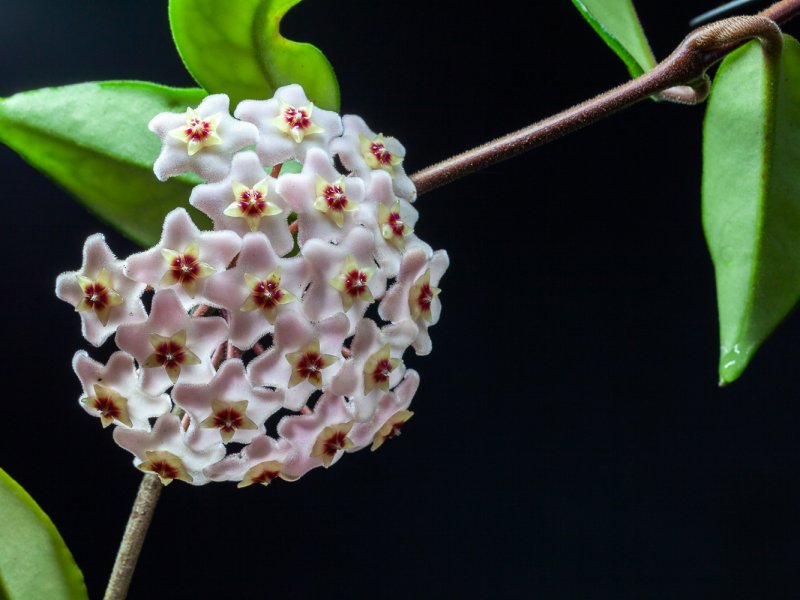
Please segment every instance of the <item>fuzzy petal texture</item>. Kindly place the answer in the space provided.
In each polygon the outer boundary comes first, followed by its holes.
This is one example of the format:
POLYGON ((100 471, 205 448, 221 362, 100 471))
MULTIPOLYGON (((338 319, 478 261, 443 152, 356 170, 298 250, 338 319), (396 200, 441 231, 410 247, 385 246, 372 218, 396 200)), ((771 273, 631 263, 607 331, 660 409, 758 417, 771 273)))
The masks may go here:
POLYGON ((71 364, 83 387, 83 394, 80 399, 80 404, 90 415, 99 416, 98 410, 87 403, 87 399, 96 395, 96 384, 109 389, 126 399, 127 413, 130 420, 130 426, 115 419, 114 424, 124 427, 149 431, 151 427, 148 419, 161 416, 171 410, 172 404, 167 394, 151 395, 144 392, 139 384, 133 357, 125 352, 118 351, 112 354, 105 365, 90 358, 85 351, 79 351, 75 355, 71 364))
POLYGON ((418 212, 408 201, 395 195, 390 176, 382 171, 374 171, 367 192, 367 201, 360 206, 359 221, 373 233, 375 241, 375 259, 388 278, 397 276, 402 258, 407 251, 418 249, 424 251, 429 258, 433 252, 430 246, 414 234, 414 228, 418 220, 418 212))
POLYGON ((190 204, 208 215, 213 220, 215 230, 231 230, 242 236, 252 231, 261 231, 268 237, 274 249, 279 255, 284 256, 292 250, 294 243, 288 224, 289 211, 284 200, 278 193, 275 179, 267 175, 257 155, 253 152, 247 151, 234 156, 230 174, 220 182, 196 186, 190 196, 190 204), (254 186, 259 184, 267 190, 264 197, 253 198, 251 193, 254 186), (248 189, 243 190, 238 186, 244 186, 248 189))
POLYGON ((317 240, 310 240, 304 247, 302 253, 310 265, 312 281, 304 300, 304 308, 307 316, 313 321, 319 321, 339 312, 345 312, 351 324, 350 333, 354 331, 355 325, 361 318, 374 300, 382 297, 386 289, 386 276, 376 265, 373 258, 374 248, 374 236, 364 228, 359 227, 352 230, 338 246, 317 240), (331 282, 343 274, 348 257, 352 257, 359 268, 371 269, 371 275, 366 284, 370 294, 363 299, 359 298, 354 299, 351 306, 347 306, 342 293, 331 282))
POLYGON ((413 320, 419 328, 419 332, 412 345, 418 355, 428 355, 433 348, 427 327, 437 324, 441 314, 441 304, 437 287, 449 264, 449 258, 446 252, 442 250, 436 251, 430 259, 426 255, 420 248, 407 252, 402 263, 397 280, 389 289, 378 307, 381 318, 396 323, 409 319, 413 320), (427 274, 429 278, 429 287, 433 292, 429 299, 429 314, 416 316, 412 313, 411 307, 418 298, 412 298, 419 283, 427 274))
POLYGON ((355 446, 347 451, 357 451, 373 443, 377 433, 389 419, 399 411, 407 410, 419 386, 419 374, 413 370, 408 370, 402 382, 391 392, 385 394, 379 399, 376 411, 368 422, 356 423, 353 427, 349 435, 355 446))
POLYGON ((351 347, 351 355, 331 382, 330 391, 335 394, 349 397, 353 416, 356 421, 363 422, 372 418, 380 398, 403 379, 405 367, 401 360, 404 352, 418 336, 418 327, 409 319, 396 324, 389 325, 380 330, 372 319, 362 319, 357 325, 351 347), (397 364, 393 365, 386 381, 381 386, 370 381, 365 387, 365 378, 371 377, 367 362, 389 345, 389 357, 397 360, 397 364))
POLYGON ((354 115, 344 115, 343 120, 344 132, 342 136, 332 141, 330 146, 331 154, 338 154, 343 165, 350 171, 368 182, 374 172, 381 171, 387 172, 391 176, 394 190, 398 196, 411 202, 415 201, 417 195, 415 186, 406 173, 402 163, 407 151, 398 140, 392 137, 386 137, 371 130, 362 118, 354 115), (383 155, 377 154, 378 149, 383 155))
MULTIPOLYGON (((344 398, 330 393, 325 393, 319 399, 312 413, 307 415, 291 416, 283 418, 278 425, 278 434, 290 444, 294 452, 285 465, 285 471, 292 476, 300 477, 312 469, 323 465, 323 458, 319 456, 311 456, 315 445, 320 435, 326 427, 345 424, 351 422, 352 418, 349 412, 344 398)), ((340 451, 330 458, 331 465, 340 459, 344 452, 340 451)))
POLYGON ((188 172, 194 172, 207 182, 219 181, 229 173, 232 154, 257 142, 258 130, 254 125, 234 119, 229 113, 229 97, 223 94, 207 96, 195 110, 190 108, 184 113, 160 113, 149 122, 149 129, 161 138, 162 146, 161 152, 154 165, 154 172, 159 180, 165 181, 169 178, 188 172), (198 144, 198 150, 186 139, 174 134, 184 128, 191 127, 192 113, 201 119, 211 123, 211 131, 206 131, 216 143, 198 144))
POLYGON ((301 316, 293 313, 288 313, 278 317, 273 338, 273 345, 249 364, 248 375, 254 384, 274 387, 285 392, 284 407, 293 410, 300 410, 306 403, 311 394, 317 389, 324 389, 332 377, 336 375, 343 361, 341 350, 344 339, 348 335, 349 323, 344 314, 340 313, 318 323, 313 324, 301 316), (315 340, 319 342, 319 353, 336 358, 332 364, 321 370, 321 382, 318 388, 309 381, 302 381, 290 387, 293 372, 293 368, 286 354, 300 350, 315 340))
POLYGON ((211 361, 212 352, 228 337, 228 328, 226 322, 221 317, 192 317, 188 315, 174 291, 169 289, 157 292, 153 297, 150 315, 146 322, 119 327, 116 337, 116 343, 123 350, 133 355, 140 366, 142 388, 147 394, 160 394, 174 384, 166 368, 161 366, 146 367, 149 358, 154 354, 153 335, 168 337, 172 337, 181 332, 185 332, 185 347, 199 359, 199 364, 182 364, 176 381, 187 383, 208 383, 215 373, 211 361))
POLYGON ((210 304, 227 309, 230 317, 230 337, 234 345, 241 349, 249 349, 260 339, 274 330, 274 322, 278 315, 290 312, 302 314, 301 298, 310 281, 308 263, 300 257, 280 258, 263 233, 247 233, 243 239, 242 248, 236 266, 211 278, 205 292, 210 304), (262 283, 252 286, 253 279, 263 282, 277 273, 279 289, 270 291, 270 298, 265 298, 266 291, 262 283))
POLYGON ((117 444, 135 455, 134 465, 138 467, 149 460, 147 452, 167 452, 177 457, 185 468, 191 480, 186 482, 196 485, 201 485, 208 482, 204 470, 221 460, 225 455, 225 448, 221 443, 207 448, 201 451, 193 449, 185 443, 185 438, 179 418, 172 414, 166 414, 158 418, 151 432, 147 432, 120 428, 115 428, 113 437, 117 444))
POLYGON ((235 117, 254 124, 258 128, 259 138, 256 144, 256 151, 263 164, 270 167, 291 159, 296 159, 303 162, 309 149, 318 148, 327 151, 330 140, 342 134, 342 124, 340 116, 335 112, 323 110, 312 104, 299 84, 291 84, 277 89, 272 99, 263 101, 245 100, 238 105, 235 111, 235 117), (285 125, 287 117, 291 118, 292 114, 303 117, 303 121, 297 121, 297 127, 289 127, 285 125), (304 115, 297 115, 297 109, 304 110, 304 115))
POLYGON ((269 481, 263 478, 263 471, 259 473, 259 465, 264 468, 275 469, 269 480, 275 477, 291 480, 297 479, 296 477, 283 472, 284 465, 297 461, 297 454, 295 448, 286 440, 281 438, 276 439, 263 435, 251 441, 241 452, 229 456, 207 469, 205 474, 214 481, 238 481, 246 484, 255 482, 247 482, 246 477, 249 471, 255 477, 262 476, 262 481, 257 482, 266 485, 269 481))
POLYGON ((349 231, 359 224, 359 206, 364 200, 365 192, 363 180, 357 177, 344 177, 335 168, 328 154, 318 149, 311 149, 308 153, 301 173, 283 175, 278 181, 278 192, 285 198, 290 210, 298 214, 298 241, 301 249, 308 240, 315 239, 337 243, 341 241, 349 231), (342 191, 334 198, 329 196, 325 203, 324 189, 342 191))
POLYGON ((82 266, 79 271, 61 273, 56 280, 56 297, 74 306, 80 315, 83 337, 97 348, 123 324, 141 322, 147 317, 141 298, 145 285, 124 275, 124 261, 118 260, 106 243, 103 234, 95 234, 88 237, 84 245, 82 266), (89 306, 91 294, 99 292, 103 294, 103 287, 107 296, 94 304, 95 308, 89 306), (107 274, 107 286, 103 286, 103 271, 107 274), (104 299, 106 306, 101 305, 104 299), (101 282, 97 283, 99 277, 101 282))
POLYGON ((169 288, 174 290, 186 310, 195 305, 205 302, 204 291, 210 277, 225 270, 240 249, 241 240, 237 234, 231 231, 200 232, 184 208, 177 208, 166 215, 161 239, 155 247, 129 257, 125 264, 125 272, 127 276, 139 282, 150 285, 156 290, 169 288), (182 266, 187 268, 187 272, 180 271, 182 266))
POLYGON ((282 393, 254 386, 248 380, 243 362, 237 358, 224 361, 209 384, 177 384, 171 393, 176 404, 185 410, 191 417, 187 435, 187 442, 192 448, 201 450, 219 443, 223 433, 227 432, 230 436, 224 443, 229 441, 246 444, 265 433, 264 421, 282 407, 282 393), (229 406, 246 401, 245 410, 238 417, 239 425, 235 421, 226 430, 224 420, 226 416, 230 418, 230 413, 219 415, 217 426, 209 422, 214 420, 214 401, 222 402, 222 406, 229 406))

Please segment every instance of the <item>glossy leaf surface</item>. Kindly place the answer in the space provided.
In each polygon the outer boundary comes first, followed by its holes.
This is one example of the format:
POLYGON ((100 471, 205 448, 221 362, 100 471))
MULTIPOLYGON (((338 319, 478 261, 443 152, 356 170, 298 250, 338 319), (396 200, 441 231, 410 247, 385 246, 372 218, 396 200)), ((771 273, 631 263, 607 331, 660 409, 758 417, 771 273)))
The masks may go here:
POLYGON ((0 559, 0 598, 11 600, 45 599, 50 600, 87 600, 88 596, 81 571, 75 563, 70 552, 52 522, 25 490, 0 468, 0 559))
MULTIPOLYGON (((0 140, 77 197, 91 211, 135 241, 149 246, 159 239, 164 215, 175 206, 187 206, 190 189, 200 181, 193 176, 183 176, 161 184, 153 174, 152 166, 160 150, 160 140, 146 128, 152 117, 163 111, 182 112, 189 106, 197 106, 206 93, 198 89, 177 89, 140 82, 101 82, 42 89, 18 94, 0 101, 0 140)), ((192 215, 205 225, 204 217, 196 212, 192 215)))
POLYGON ((716 273, 721 349, 719 372, 721 383, 730 383, 739 377, 762 342, 791 310, 800 298, 800 43, 787 36, 780 61, 766 59, 759 43, 753 42, 731 54, 722 64, 715 79, 704 125, 703 222, 716 273))
POLYGON ((169 11, 172 34, 177 48, 187 68, 196 81, 211 93, 224 93, 230 95, 232 107, 245 99, 269 99, 278 87, 292 83, 299 83, 313 102, 325 110, 339 110, 339 88, 332 66, 319 49, 310 44, 291 41, 280 35, 280 24, 283 17, 299 0, 169 0, 169 11))
POLYGON ((636 77, 651 69, 657 64, 631 0, 571 0, 578 10, 612 50, 624 61, 632 77, 636 77))

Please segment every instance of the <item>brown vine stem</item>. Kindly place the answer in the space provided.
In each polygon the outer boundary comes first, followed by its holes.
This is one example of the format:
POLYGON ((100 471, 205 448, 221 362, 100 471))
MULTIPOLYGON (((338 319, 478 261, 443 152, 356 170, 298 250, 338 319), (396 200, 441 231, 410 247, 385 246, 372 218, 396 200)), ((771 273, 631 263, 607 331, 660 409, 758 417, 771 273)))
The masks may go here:
POLYGON ((126 598, 135 567, 163 485, 155 474, 145 474, 140 485, 118 552, 103 600, 122 600, 126 598))
POLYGON ((650 71, 637 78, 584 102, 529 126, 428 167, 411 176, 419 195, 552 141, 651 97, 680 103, 693 104, 705 100, 711 84, 705 72, 732 51, 752 39, 758 39, 768 54, 775 55, 782 47, 782 35, 777 23, 784 23, 800 13, 800 0, 781 0, 755 16, 735 17, 708 24, 690 33, 672 54, 650 71))

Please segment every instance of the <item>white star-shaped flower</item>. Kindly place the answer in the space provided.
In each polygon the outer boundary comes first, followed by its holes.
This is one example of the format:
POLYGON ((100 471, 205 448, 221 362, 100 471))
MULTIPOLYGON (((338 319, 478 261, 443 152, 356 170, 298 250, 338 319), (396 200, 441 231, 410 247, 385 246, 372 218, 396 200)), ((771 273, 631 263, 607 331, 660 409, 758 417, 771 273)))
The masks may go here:
POLYGON ((378 307, 379 314, 383 319, 397 323, 410 318, 418 326, 419 332, 412 345, 418 355, 425 355, 430 353, 432 346, 428 328, 438 322, 441 312, 440 289, 436 287, 449 265, 449 258, 446 252, 442 250, 435 252, 430 259, 422 249, 415 249, 406 253, 401 264, 397 280, 389 289, 378 307))
POLYGON ((398 274, 400 263, 405 252, 415 249, 421 249, 429 256, 433 255, 431 247, 415 235, 414 231, 418 218, 418 212, 408 201, 397 197, 394 193, 390 176, 383 171, 375 171, 371 177, 367 193, 367 201, 362 204, 359 217, 361 222, 374 234, 375 244, 375 258, 387 277, 394 277, 398 274))
POLYGON ((165 485, 176 479, 196 485, 201 485, 209 481, 203 471, 225 457, 225 447, 221 442, 199 451, 186 444, 179 417, 172 414, 165 414, 158 418, 151 432, 116 427, 113 436, 118 445, 135 455, 134 465, 143 471, 155 473, 165 485))
POLYGON ((332 141, 330 145, 331 154, 338 154, 343 166, 368 182, 373 172, 384 171, 391 176, 395 193, 400 197, 412 202, 416 199, 416 188, 406 173, 402 164, 406 153, 405 148, 397 139, 372 131, 361 117, 346 114, 343 118, 344 132, 342 136, 332 141))
POLYGON ((273 338, 273 345, 249 364, 248 375, 253 383, 285 390, 284 406, 291 410, 300 410, 314 391, 325 388, 330 380, 337 372, 343 360, 341 350, 344 339, 348 335, 349 323, 344 314, 339 313, 314 325, 301 316, 293 313, 287 313, 278 317, 273 338))
POLYGON ((300 173, 282 175, 278 181, 278 191, 298 217, 298 241, 301 248, 310 238, 339 243, 353 227, 358 226, 358 209, 364 198, 364 183, 360 178, 343 176, 335 169, 331 160, 326 153, 318 149, 310 149, 300 173))
POLYGON ((146 322, 122 326, 117 330, 116 343, 121 349, 133 355, 140 365, 142 389, 149 394, 159 394, 178 381, 186 383, 205 383, 213 379, 214 369, 211 360, 212 352, 228 337, 228 327, 223 318, 214 316, 194 317, 188 315, 173 290, 158 291, 153 297, 150 315, 146 322))
POLYGON ((282 405, 282 393, 260 387, 254 387, 247 378, 243 362, 238 359, 229 359, 224 362, 209 384, 177 384, 171 393, 176 404, 187 412, 191 417, 187 435, 187 442, 192 448, 203 449, 222 441, 224 443, 233 442, 246 444, 265 432, 264 424, 267 418, 279 410, 282 405))
POLYGON ((168 394, 151 395, 144 392, 140 387, 133 357, 124 352, 118 351, 112 354, 106 365, 91 359, 85 351, 79 351, 74 356, 72 366, 80 381, 84 392, 80 399, 80 404, 88 413, 99 417, 104 427, 112 423, 120 424, 135 429, 150 430, 149 419, 169 412, 172 406, 168 394))
POLYGON ((291 84, 277 89, 272 99, 263 101, 245 100, 238 105, 235 111, 235 117, 257 125, 260 136, 255 149, 264 166, 273 166, 295 158, 304 163, 308 149, 317 147, 327 151, 329 142, 342 133, 342 124, 340 116, 335 112, 318 109, 306 96, 301 86, 296 84, 291 84))
POLYGON ((103 235, 95 234, 86 239, 83 251, 83 263, 79 271, 61 273, 56 280, 56 296, 75 307, 81 317, 83 335, 93 346, 99 346, 114 333, 119 325, 142 321, 147 317, 141 298, 145 285, 128 277, 123 273, 124 261, 117 259, 106 243, 103 235))
POLYGON ((356 420, 360 422, 370 420, 380 398, 403 379, 405 367, 402 361, 402 355, 418 335, 418 327, 410 320, 386 326, 381 331, 372 319, 362 319, 356 327, 354 337, 350 347, 351 354, 331 382, 329 389, 332 393, 348 397, 356 420))
POLYGON ((175 291, 183 306, 186 310, 204 301, 203 293, 209 277, 213 274, 224 270, 240 250, 241 240, 237 234, 231 231, 200 232, 184 208, 176 208, 166 216, 161 239, 155 247, 129 257, 125 264, 125 274, 134 280, 150 285, 156 290, 170 288, 175 291))
POLYGON ((374 300, 383 296, 386 288, 386 276, 376 265, 373 258, 374 250, 374 236, 362 226, 352 229, 340 244, 334 245, 318 240, 309 240, 303 248, 302 254, 310 265, 312 282, 305 296, 303 303, 306 314, 312 321, 318 321, 340 312, 345 312, 351 324, 351 334, 356 323, 364 314, 369 306, 374 300))
POLYGON ((161 152, 154 165, 154 171, 159 180, 165 181, 170 177, 193 171, 206 181, 218 181, 226 176, 229 170, 232 154, 246 147, 255 144, 258 138, 258 131, 254 125, 234 119, 229 113, 229 97, 223 94, 207 96, 196 109, 189 107, 185 113, 160 113, 149 122, 149 129, 161 138, 162 146, 161 152))
POLYGON ((254 439, 239 453, 227 456, 226 458, 206 469, 206 476, 215 481, 238 481, 238 487, 246 487, 254 484, 267 485, 277 478, 293 482, 298 477, 290 475, 284 471, 286 463, 295 458, 296 451, 288 441, 282 438, 276 439, 263 435, 254 439))
POLYGON ((401 427, 414 415, 408 408, 419 386, 419 374, 413 370, 407 370, 402 382, 391 392, 385 393, 378 401, 376 410, 368 422, 356 423, 350 432, 349 436, 355 446, 349 451, 358 451, 371 443, 373 451, 382 445, 386 440, 399 435, 401 427))
POLYGON ((235 267, 217 275, 209 281, 205 294, 211 304, 227 309, 230 321, 230 337, 233 344, 241 349, 250 349, 260 338, 273 331, 277 316, 286 312, 302 313, 301 297, 310 280, 307 263, 302 257, 280 258, 275 252, 266 236, 260 232, 247 234, 243 239, 241 252, 235 267))
POLYGON ((354 446, 348 435, 354 424, 343 397, 326 392, 319 399, 312 413, 304 415, 284 417, 278 424, 278 434, 292 446, 294 453, 283 466, 286 473, 295 477, 300 477, 312 469, 321 466, 329 467, 341 458, 343 451, 354 446))
POLYGON ((285 201, 278 193, 275 179, 267 175, 255 153, 248 151, 237 154, 234 158, 230 174, 223 180, 217 183, 201 185, 194 188, 190 197, 190 203, 213 219, 215 230, 231 230, 242 236, 249 232, 261 231, 268 237, 273 247, 279 255, 284 256, 292 250, 294 243, 292 235, 289 230, 288 217, 291 210, 287 209, 285 201))

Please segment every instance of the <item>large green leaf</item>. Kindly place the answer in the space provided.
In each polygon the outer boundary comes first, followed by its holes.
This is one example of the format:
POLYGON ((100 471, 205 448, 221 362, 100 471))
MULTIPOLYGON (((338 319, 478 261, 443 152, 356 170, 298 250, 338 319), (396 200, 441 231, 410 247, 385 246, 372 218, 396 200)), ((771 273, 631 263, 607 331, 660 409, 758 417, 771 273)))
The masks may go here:
POLYGON ((719 370, 721 383, 733 382, 743 371, 757 348, 800 299, 800 43, 785 35, 785 46, 780 60, 768 60, 757 42, 753 42, 731 54, 722 64, 715 78, 704 127, 703 222, 716 273, 720 328, 721 353, 719 370))
POLYGON ((244 99, 264 99, 272 96, 276 88, 292 83, 300 83, 309 98, 323 109, 339 110, 339 88, 332 66, 319 49, 310 44, 290 41, 280 34, 280 20, 299 0, 169 0, 170 23, 175 44, 187 68, 196 81, 211 93, 225 93, 229 95, 233 106, 244 99))
POLYGON ((656 66, 656 61, 645 35, 631 0, 571 0, 578 10, 612 50, 624 61, 632 77, 636 77, 656 66))
MULTIPOLYGON (((174 207, 187 205, 190 191, 200 180, 193 176, 182 176, 161 184, 152 172, 152 166, 160 150, 160 141, 146 128, 151 118, 163 111, 182 112, 189 106, 196 106, 206 94, 202 90, 170 88, 142 82, 101 82, 42 89, 18 94, 0 101, 0 140, 72 193, 93 212, 132 239, 149 246, 159 239, 164 215, 174 207)), ((205 217, 195 211, 198 223, 207 224, 205 217)))
POLYGON ((25 490, 0 468, 0 560, 0 598, 11 600, 45 599, 50 600, 88 600, 82 573, 75 563, 70 552, 52 522, 25 490))

